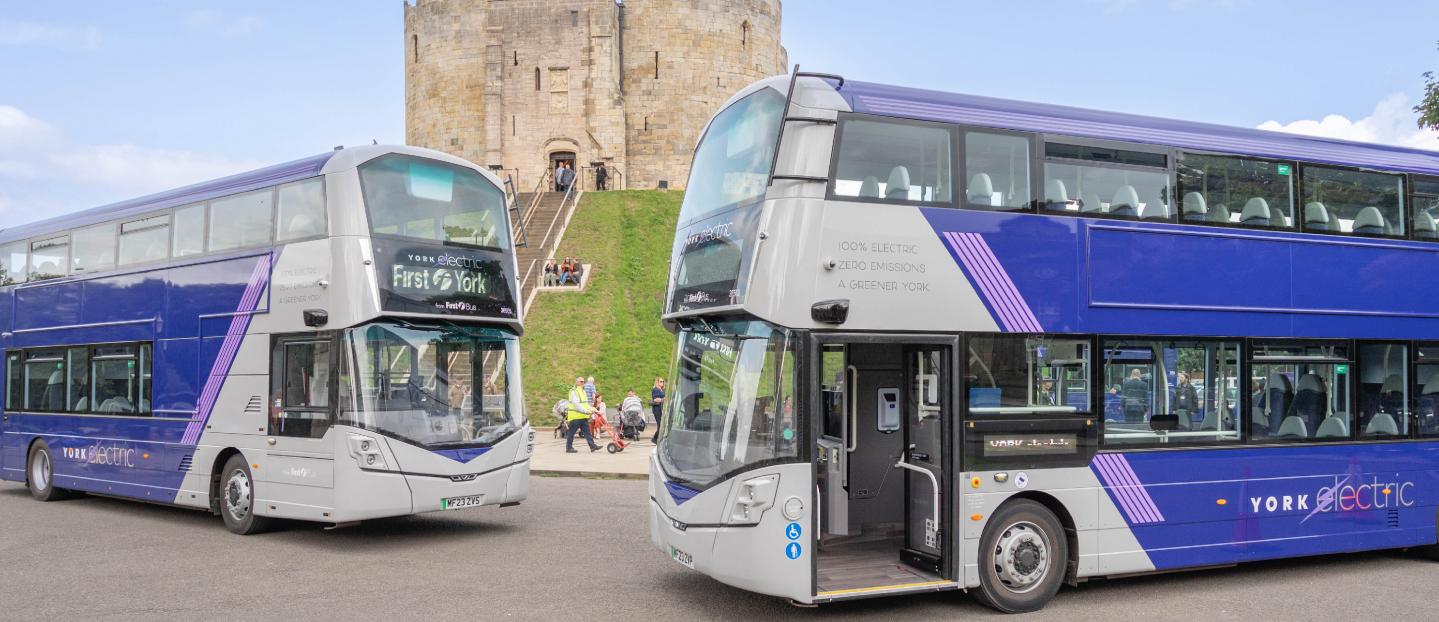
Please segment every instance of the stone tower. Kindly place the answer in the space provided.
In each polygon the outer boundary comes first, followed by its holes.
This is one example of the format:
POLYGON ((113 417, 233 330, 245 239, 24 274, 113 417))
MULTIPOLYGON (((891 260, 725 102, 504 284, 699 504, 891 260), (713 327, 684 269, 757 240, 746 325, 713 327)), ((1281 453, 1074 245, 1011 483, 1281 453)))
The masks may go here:
POLYGON ((518 171, 520 190, 529 191, 556 159, 574 158, 577 168, 601 161, 620 173, 627 188, 683 187, 693 149, 704 124, 735 91, 756 79, 785 72, 786 54, 780 44, 781 2, 774 0, 406 0, 404 11, 404 47, 406 74, 406 139, 409 144, 445 151, 483 165, 518 171))

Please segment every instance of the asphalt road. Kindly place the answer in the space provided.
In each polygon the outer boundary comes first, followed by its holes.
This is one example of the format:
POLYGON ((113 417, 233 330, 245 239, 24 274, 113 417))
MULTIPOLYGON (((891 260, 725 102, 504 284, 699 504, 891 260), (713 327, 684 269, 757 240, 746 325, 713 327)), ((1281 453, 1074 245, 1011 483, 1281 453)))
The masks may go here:
MULTIPOLYGON (((648 545, 645 482, 536 477, 529 500, 517 508, 481 508, 374 522, 331 532, 310 524, 288 524, 271 533, 244 538, 227 533, 217 517, 192 511, 91 496, 56 503, 36 503, 22 486, 0 482, 0 620, 140 619, 328 620, 454 619, 459 620, 737 620, 882 618, 937 619, 995 615, 958 593, 875 599, 800 610, 780 600, 731 589, 671 562, 648 545)), ((1430 589, 1439 582, 1439 563, 1400 551, 1246 565, 1234 568, 1092 582, 1062 591, 1046 610, 1026 618, 1063 620, 1271 620, 1382 619, 1409 622, 1439 618, 1430 589)))

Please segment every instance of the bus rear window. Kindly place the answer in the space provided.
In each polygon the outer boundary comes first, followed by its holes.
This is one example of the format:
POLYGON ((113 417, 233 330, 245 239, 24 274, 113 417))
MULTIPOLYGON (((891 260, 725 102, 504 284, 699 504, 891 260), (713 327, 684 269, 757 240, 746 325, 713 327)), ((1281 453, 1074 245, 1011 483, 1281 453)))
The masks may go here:
POLYGON ((372 234, 394 236, 504 250, 510 247, 504 192, 473 170, 440 162, 399 155, 387 155, 358 167, 372 234))

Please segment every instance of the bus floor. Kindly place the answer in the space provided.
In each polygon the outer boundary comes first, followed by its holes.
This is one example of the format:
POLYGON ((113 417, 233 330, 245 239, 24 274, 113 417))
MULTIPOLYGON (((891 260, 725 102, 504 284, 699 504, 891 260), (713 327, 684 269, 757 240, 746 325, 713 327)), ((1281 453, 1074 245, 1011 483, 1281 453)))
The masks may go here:
POLYGON ((823 545, 818 552, 816 571, 817 591, 821 594, 870 588, 879 589, 939 581, 943 578, 924 572, 900 561, 900 552, 904 544, 902 536, 880 539, 870 539, 823 545))

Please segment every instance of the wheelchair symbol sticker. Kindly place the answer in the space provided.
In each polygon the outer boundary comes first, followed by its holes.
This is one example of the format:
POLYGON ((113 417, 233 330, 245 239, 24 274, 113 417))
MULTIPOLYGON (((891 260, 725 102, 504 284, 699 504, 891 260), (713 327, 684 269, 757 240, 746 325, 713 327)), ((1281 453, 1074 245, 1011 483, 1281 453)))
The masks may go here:
POLYGON ((787 525, 785 532, 787 538, 792 541, 798 540, 802 534, 802 529, 800 525, 792 522, 787 525))
POLYGON ((785 549, 786 556, 791 560, 795 560, 800 557, 802 550, 801 545, 796 542, 790 542, 785 549))
POLYGON ((1023 489, 1027 486, 1029 482, 1029 478, 1025 472, 1019 472, 1014 479, 1014 483, 1017 488, 1023 489))

